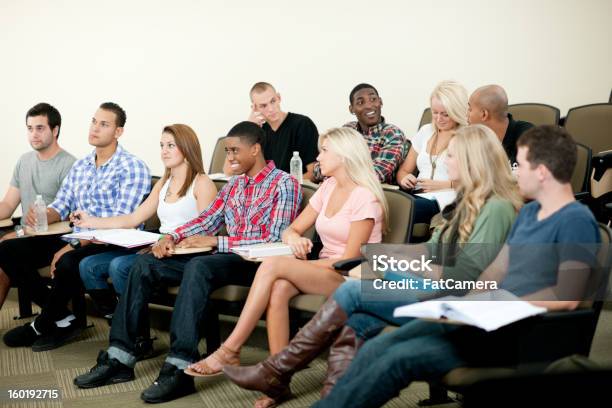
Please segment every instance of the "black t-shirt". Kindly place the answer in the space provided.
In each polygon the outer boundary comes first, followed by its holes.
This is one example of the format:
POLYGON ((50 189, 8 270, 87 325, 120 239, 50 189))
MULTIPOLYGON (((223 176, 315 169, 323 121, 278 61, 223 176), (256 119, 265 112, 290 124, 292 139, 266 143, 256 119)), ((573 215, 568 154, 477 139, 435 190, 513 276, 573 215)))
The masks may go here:
POLYGON ((508 126, 502 142, 503 147, 507 154, 511 165, 516 163, 517 146, 516 145, 518 139, 522 133, 534 126, 532 123, 524 121, 515 121, 510 113, 508 113, 508 117, 509 121, 508 126))
POLYGON ((267 122, 262 127, 266 134, 263 149, 266 160, 273 160, 277 168, 290 173, 290 161, 294 151, 298 151, 303 164, 303 173, 306 173, 306 165, 315 162, 318 155, 318 131, 312 120, 306 116, 289 112, 279 128, 274 132, 267 122))

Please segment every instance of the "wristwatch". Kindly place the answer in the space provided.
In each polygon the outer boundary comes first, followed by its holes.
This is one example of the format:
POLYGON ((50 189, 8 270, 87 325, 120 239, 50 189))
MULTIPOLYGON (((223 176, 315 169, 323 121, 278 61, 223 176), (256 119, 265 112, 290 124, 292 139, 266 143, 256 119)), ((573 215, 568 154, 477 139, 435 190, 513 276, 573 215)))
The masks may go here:
POLYGON ((74 249, 78 249, 82 247, 81 243, 79 239, 73 239, 69 241, 69 245, 74 249))

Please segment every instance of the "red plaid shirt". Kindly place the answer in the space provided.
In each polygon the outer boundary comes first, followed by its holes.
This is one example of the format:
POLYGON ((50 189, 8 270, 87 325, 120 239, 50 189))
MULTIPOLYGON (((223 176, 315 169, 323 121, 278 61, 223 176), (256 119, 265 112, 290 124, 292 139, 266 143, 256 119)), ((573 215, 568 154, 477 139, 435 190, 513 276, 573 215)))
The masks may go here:
POLYGON ((197 234, 204 235, 214 235, 225 224, 229 236, 218 236, 218 252, 228 252, 234 246, 280 241, 282 231, 288 227, 298 214, 302 196, 300 187, 295 178, 276 168, 272 161, 268 161, 266 166, 254 178, 244 175, 232 177, 219 193, 216 198, 199 216, 180 227, 170 234, 176 243, 186 238, 197 234))
POLYGON ((386 123, 384 117, 381 117, 381 122, 367 129, 362 129, 357 121, 347 123, 343 126, 358 130, 364 137, 368 145, 374 165, 374 169, 382 183, 395 184, 395 175, 397 170, 405 158, 409 149, 404 134, 397 126, 386 123))

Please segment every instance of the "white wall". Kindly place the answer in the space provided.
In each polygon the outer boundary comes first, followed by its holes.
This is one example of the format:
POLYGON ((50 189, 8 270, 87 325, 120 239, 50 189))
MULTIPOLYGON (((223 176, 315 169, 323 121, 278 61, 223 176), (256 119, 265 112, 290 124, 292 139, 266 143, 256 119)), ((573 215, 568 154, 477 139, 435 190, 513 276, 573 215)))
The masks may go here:
POLYGON ((349 121, 348 92, 357 82, 369 82, 377 87, 384 101, 383 116, 409 134, 413 133, 434 83, 447 78, 463 82, 470 91, 482 84, 499 83, 507 89, 511 102, 542 102, 558 106, 563 114, 572 106, 607 100, 612 84, 612 2, 608 0, 515 0, 511 1, 463 0, 412 1, 314 0, 300 2, 236 0, 232 2, 183 0, 166 1, 0 0, 0 117, 1 129, 0 194, 4 193, 17 157, 28 149, 23 116, 29 107, 44 100, 59 108, 64 121, 60 139, 62 146, 80 158, 91 150, 86 137, 90 118, 101 101, 115 101, 125 108, 129 118, 121 141, 126 148, 146 160, 155 175, 163 171, 158 155, 158 139, 163 125, 182 122, 193 126, 203 144, 205 163, 209 163, 213 142, 249 113, 248 89, 255 81, 271 81, 282 94, 284 109, 309 115, 321 130, 349 121))

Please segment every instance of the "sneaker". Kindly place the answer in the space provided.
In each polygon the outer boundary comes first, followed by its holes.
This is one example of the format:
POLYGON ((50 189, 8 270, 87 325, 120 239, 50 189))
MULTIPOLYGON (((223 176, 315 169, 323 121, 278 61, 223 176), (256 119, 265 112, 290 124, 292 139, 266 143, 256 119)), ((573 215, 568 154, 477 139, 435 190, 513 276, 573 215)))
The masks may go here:
POLYGON ((157 338, 151 338, 137 337, 135 344, 135 351, 134 353, 136 357, 136 361, 140 361, 148 359, 154 356, 155 354, 153 346, 153 342, 157 338))
POLYGON ((73 323, 66 327, 57 327, 50 333, 42 336, 32 344, 32 351, 37 352, 52 350, 60 347, 80 336, 83 330, 83 326, 78 324, 73 323))
POLYGON ((25 325, 14 328, 10 330, 4 334, 3 339, 4 343, 9 347, 31 347, 36 341, 42 337, 42 335, 37 334, 35 330, 32 328, 31 323, 25 323, 25 325))
POLYGON ((193 377, 186 375, 183 370, 169 363, 165 362, 158 377, 153 384, 146 389, 141 395, 141 399, 148 403, 158 403, 170 401, 190 394, 195 393, 195 389, 193 377))
POLYGON ((131 381, 134 379, 134 369, 123 364, 116 359, 110 359, 106 351, 100 351, 98 355, 96 364, 88 373, 77 376, 73 381, 76 386, 80 388, 91 388, 131 381))

